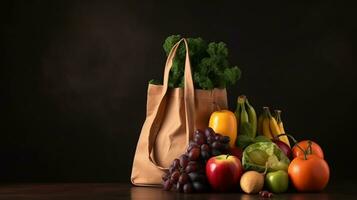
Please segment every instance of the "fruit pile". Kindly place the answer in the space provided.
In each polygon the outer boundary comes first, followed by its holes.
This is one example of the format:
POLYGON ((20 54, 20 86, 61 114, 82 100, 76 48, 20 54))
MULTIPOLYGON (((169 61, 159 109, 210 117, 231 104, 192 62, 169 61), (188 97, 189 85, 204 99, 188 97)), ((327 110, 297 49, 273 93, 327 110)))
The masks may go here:
POLYGON ((253 107, 249 102, 246 96, 242 95, 238 97, 236 109, 234 113, 228 110, 218 110, 212 113, 208 126, 204 131, 200 130, 195 131, 185 153, 178 158, 174 159, 169 169, 163 176, 163 190, 173 190, 186 193, 215 191, 219 192, 242 191, 248 194, 258 194, 263 197, 270 197, 275 193, 282 193, 287 191, 290 186, 301 192, 321 191, 325 188, 329 180, 329 167, 324 158, 323 150, 318 144, 310 140, 298 141, 292 136, 285 133, 280 110, 275 110, 273 116, 268 107, 264 107, 258 118, 253 107))
POLYGON ((196 130, 194 133, 192 142, 191 140, 185 153, 181 155, 178 159, 174 159, 167 173, 163 177, 163 186, 164 190, 176 189, 176 191, 188 193, 195 191, 196 192, 204 192, 209 190, 209 187, 205 172, 205 167, 207 160, 214 156, 228 153, 230 149, 229 145, 230 139, 228 136, 223 136, 214 132, 212 128, 206 128, 204 132, 200 130, 196 130))

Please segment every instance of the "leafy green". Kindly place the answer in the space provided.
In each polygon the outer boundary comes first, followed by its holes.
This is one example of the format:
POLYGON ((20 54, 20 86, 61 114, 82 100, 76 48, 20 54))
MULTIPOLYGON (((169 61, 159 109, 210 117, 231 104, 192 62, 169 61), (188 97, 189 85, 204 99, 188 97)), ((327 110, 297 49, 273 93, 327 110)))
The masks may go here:
POLYGON ((151 79, 149 82, 149 84, 152 84, 157 85, 161 84, 161 82, 155 79, 151 79))
POLYGON ((249 135, 239 135, 239 137, 237 139, 237 146, 243 149, 250 145, 251 144, 258 142, 271 142, 271 140, 265 136, 260 135, 254 138, 253 138, 249 135))
MULTIPOLYGON (((210 90, 214 88, 224 88, 235 83, 240 78, 241 72, 237 66, 231 66, 228 61, 228 50, 225 43, 221 42, 217 43, 213 42, 208 43, 199 37, 197 38, 188 38, 189 53, 193 76, 193 80, 196 88, 210 90)), ((185 55, 186 51, 182 43, 178 48, 177 53, 173 61, 173 64, 170 72, 169 83, 169 87, 175 88, 176 87, 184 87, 184 71, 185 55)), ((167 56, 168 55, 173 46, 181 39, 181 35, 174 35, 167 37, 163 45, 164 50, 167 56)))
POLYGON ((254 170, 260 172, 265 171, 266 166, 268 171, 287 170, 288 164, 289 166, 290 161, 276 144, 272 142, 257 142, 252 144, 245 148, 243 152, 242 162, 244 170, 254 170))

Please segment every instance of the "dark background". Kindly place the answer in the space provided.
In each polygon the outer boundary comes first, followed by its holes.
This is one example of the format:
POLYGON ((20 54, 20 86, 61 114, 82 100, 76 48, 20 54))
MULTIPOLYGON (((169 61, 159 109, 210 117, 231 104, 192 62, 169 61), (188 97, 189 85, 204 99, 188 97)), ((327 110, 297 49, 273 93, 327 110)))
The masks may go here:
POLYGON ((145 116, 147 82, 153 78, 161 78, 165 59, 162 44, 167 36, 178 33, 188 37, 202 37, 207 40, 227 42, 230 52, 230 61, 240 67, 243 73, 238 85, 228 89, 230 109, 235 109, 235 99, 240 94, 246 94, 259 112, 264 105, 283 110, 283 118, 287 131, 299 139, 308 138, 318 142, 323 148, 331 168, 332 181, 355 178, 353 163, 357 152, 355 148, 356 134, 356 71, 352 48, 352 30, 355 23, 354 7, 339 1, 315 1, 307 3, 285 3, 269 1, 204 1, 200 2, 168 1, 60 1, 19 1, 1 2, 1 79, 0 114, 2 118, 0 128, 0 181, 129 181, 134 150, 145 116))

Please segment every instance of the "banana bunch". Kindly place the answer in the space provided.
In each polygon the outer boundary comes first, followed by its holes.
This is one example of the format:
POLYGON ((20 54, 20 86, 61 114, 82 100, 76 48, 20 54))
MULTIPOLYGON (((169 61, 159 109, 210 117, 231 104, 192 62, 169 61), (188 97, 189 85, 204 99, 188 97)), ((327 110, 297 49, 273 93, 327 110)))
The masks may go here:
MULTIPOLYGON (((269 107, 263 107, 263 113, 259 116, 258 121, 258 133, 267 137, 270 139, 276 139, 277 136, 281 134, 285 133, 284 127, 281 118, 281 110, 275 110, 275 116, 273 117, 270 112, 269 107)), ((290 144, 287 136, 283 135, 285 136, 280 136, 278 139, 283 142, 287 144, 290 148, 290 144)))
POLYGON ((238 136, 243 135, 248 136, 251 138, 255 138, 257 130, 257 118, 256 113, 254 109, 249 102, 246 96, 242 95, 238 97, 237 102, 237 107, 235 111, 235 115, 237 119, 238 129, 237 134, 238 136))

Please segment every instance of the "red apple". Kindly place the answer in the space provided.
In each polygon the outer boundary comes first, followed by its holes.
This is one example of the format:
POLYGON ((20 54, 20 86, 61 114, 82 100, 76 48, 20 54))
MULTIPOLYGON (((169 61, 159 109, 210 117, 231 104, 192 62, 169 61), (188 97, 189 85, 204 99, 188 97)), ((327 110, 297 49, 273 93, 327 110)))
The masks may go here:
POLYGON ((242 158, 243 150, 241 148, 237 147, 233 147, 231 148, 230 149, 230 154, 234 156, 235 156, 241 160, 242 160, 242 158))
POLYGON ((240 160, 236 156, 226 155, 222 155, 216 156, 209 159, 206 165, 206 173, 209 184, 210 183, 211 187, 214 191, 223 192, 230 191, 239 188, 239 184, 241 176, 243 172, 243 168, 240 160))

